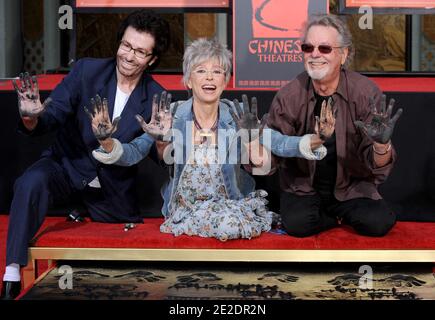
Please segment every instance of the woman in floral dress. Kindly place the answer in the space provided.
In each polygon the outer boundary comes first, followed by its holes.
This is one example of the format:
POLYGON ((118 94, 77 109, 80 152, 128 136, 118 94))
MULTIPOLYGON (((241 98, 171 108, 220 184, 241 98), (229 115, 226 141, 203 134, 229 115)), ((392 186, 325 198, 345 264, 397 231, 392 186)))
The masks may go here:
MULTIPOLYGON (((231 52, 216 40, 198 39, 187 48, 183 60, 183 82, 193 96, 187 101, 170 105, 170 96, 163 93, 160 99, 154 98, 153 116, 148 124, 142 118, 138 119, 146 133, 126 145, 113 138, 107 148, 108 143, 93 152, 94 157, 101 162, 125 166, 129 166, 135 164, 147 156, 153 143, 156 143, 159 154, 167 163, 174 162, 171 179, 162 190, 164 201, 162 212, 165 219, 159 230, 165 233, 171 233, 177 236, 182 234, 216 238, 222 241, 232 239, 257 237, 263 232, 270 230, 275 214, 267 209, 267 193, 263 190, 255 190, 255 182, 249 172, 264 168, 262 174, 267 174, 271 166, 271 155, 268 148, 277 133, 263 127, 265 118, 260 122, 257 117, 257 104, 255 98, 251 99, 251 109, 247 97, 243 95, 243 107, 236 101, 221 100, 221 96, 230 78, 231 70, 231 52), (247 139, 236 140, 242 130, 247 132, 247 139), (248 157, 243 161, 243 154, 247 151, 248 157), (265 143, 265 136, 269 137, 269 143, 265 143)), ((306 157, 300 144, 303 137, 289 137, 285 145, 291 149, 293 156, 306 157)))

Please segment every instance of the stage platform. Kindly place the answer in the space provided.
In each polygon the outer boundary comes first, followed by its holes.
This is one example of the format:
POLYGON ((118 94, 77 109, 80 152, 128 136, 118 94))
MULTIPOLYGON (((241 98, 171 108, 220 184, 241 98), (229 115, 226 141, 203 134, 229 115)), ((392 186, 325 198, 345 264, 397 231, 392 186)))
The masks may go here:
MULTIPOLYGON (((64 221, 64 217, 49 217, 29 246, 29 263, 23 271, 25 286, 29 285, 35 280, 37 260, 83 260, 106 261, 158 261, 162 262, 187 261, 220 262, 357 262, 435 262, 435 223, 398 222, 386 237, 377 238, 358 235, 353 229, 347 226, 341 226, 310 237, 300 238, 289 236, 279 229, 273 229, 253 239, 240 239, 223 242, 216 239, 183 235, 176 237, 171 234, 161 233, 159 228, 164 218, 148 218, 128 231, 124 231, 124 224, 99 223, 88 220, 82 223, 64 221)), ((0 222, 7 217, 0 217, 0 222)))

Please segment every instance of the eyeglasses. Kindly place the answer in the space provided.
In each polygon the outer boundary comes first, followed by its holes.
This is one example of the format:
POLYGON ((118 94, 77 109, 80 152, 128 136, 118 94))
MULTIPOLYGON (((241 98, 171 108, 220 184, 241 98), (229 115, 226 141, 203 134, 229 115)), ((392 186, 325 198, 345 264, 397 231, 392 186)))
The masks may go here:
POLYGON ((212 70, 208 70, 204 68, 199 68, 193 71, 193 73, 199 77, 205 77, 209 74, 210 74, 214 77, 220 77, 225 75, 225 70, 218 68, 212 70))
POLYGON ((141 49, 135 49, 127 42, 123 40, 121 40, 120 45, 120 49, 129 53, 132 49, 135 56, 141 59, 144 59, 149 56, 153 55, 153 53, 149 53, 141 49))
POLYGON ((335 47, 328 45, 323 45, 315 46, 311 44, 307 44, 305 43, 301 45, 301 50, 305 53, 312 53, 317 46, 319 52, 323 54, 327 54, 331 53, 334 48, 343 48, 341 47, 335 47))

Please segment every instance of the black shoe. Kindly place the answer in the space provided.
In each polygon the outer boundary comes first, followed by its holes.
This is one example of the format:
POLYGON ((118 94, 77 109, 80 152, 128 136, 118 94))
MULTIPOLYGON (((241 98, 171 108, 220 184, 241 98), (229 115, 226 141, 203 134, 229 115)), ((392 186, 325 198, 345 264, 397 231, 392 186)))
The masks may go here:
POLYGON ((2 286, 2 291, 0 297, 3 300, 13 300, 20 294, 21 290, 21 281, 3 281, 2 286))

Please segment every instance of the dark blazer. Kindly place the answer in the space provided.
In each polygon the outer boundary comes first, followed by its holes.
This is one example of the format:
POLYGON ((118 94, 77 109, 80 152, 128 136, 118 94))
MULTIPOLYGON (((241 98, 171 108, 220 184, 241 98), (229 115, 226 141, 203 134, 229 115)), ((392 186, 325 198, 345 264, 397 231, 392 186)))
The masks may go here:
MULTIPOLYGON (((108 99, 110 117, 112 117, 117 86, 116 71, 116 62, 115 58, 103 59, 84 58, 76 62, 72 70, 52 92, 50 96, 53 100, 39 119, 37 127, 32 132, 26 132, 24 126, 20 125, 20 130, 31 135, 40 135, 50 131, 57 130, 56 142, 43 153, 43 157, 50 157, 62 165, 69 177, 74 188, 78 190, 84 189, 88 183, 98 176, 105 198, 112 202, 114 210, 122 211, 122 215, 135 215, 139 214, 134 193, 134 179, 136 175, 137 167, 125 167, 105 165, 98 162, 92 156, 92 150, 96 149, 99 145, 92 131, 91 122, 84 110, 84 106, 91 108, 90 100, 97 94, 108 99)), ((143 131, 135 118, 135 114, 139 114, 148 122, 151 116, 153 94, 159 93, 164 89, 145 72, 143 77, 132 93, 122 113, 118 128, 112 137, 116 138, 122 142, 128 142, 143 133, 143 131)))

